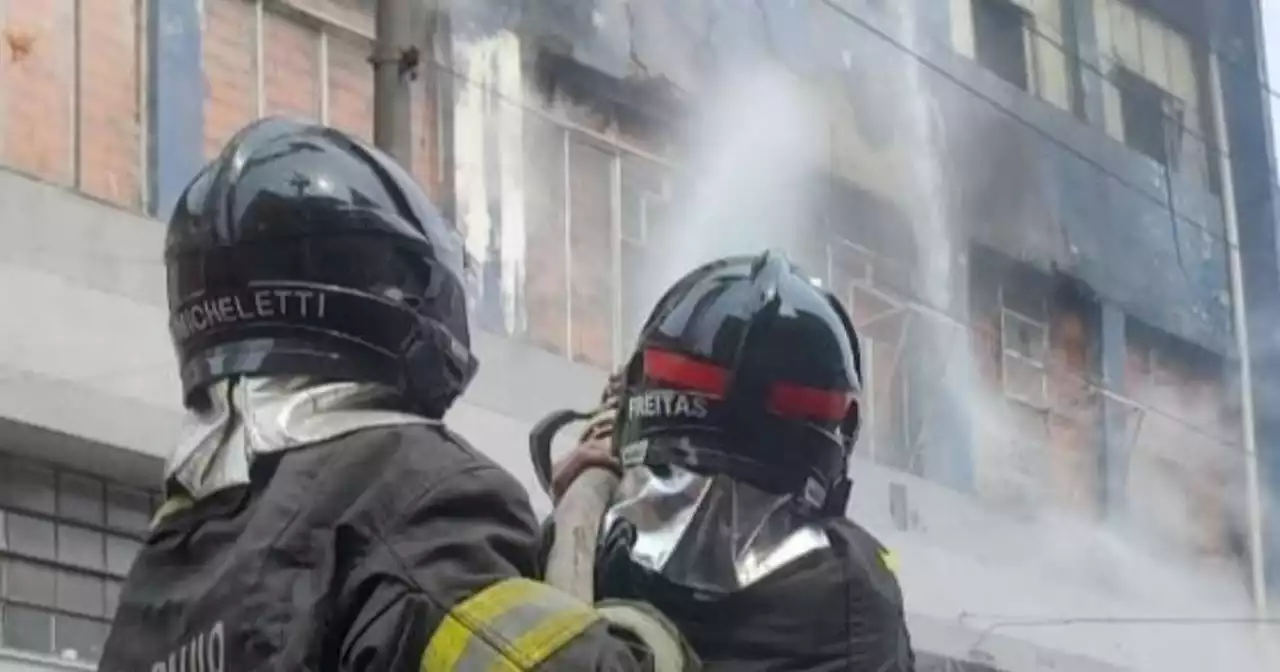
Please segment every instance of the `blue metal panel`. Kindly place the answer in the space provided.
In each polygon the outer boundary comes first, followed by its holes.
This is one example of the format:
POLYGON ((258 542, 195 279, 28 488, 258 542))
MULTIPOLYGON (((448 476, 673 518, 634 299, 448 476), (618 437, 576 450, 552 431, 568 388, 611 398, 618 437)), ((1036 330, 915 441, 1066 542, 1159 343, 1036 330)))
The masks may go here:
POLYGON ((149 78, 148 85, 149 149, 151 214, 166 219, 182 190, 203 164, 204 88, 200 11, 196 0, 167 0, 146 3, 148 10, 149 78))

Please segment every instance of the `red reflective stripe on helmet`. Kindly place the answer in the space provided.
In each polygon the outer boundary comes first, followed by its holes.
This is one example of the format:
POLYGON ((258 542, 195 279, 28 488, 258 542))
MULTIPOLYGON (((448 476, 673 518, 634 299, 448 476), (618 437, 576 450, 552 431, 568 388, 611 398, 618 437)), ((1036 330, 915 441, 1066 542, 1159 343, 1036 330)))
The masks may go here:
POLYGON ((821 421, 838 422, 844 420, 852 404, 856 402, 856 396, 850 391, 821 389, 785 382, 779 382, 774 384, 771 390, 768 403, 768 411, 784 417, 803 418, 821 421))
POLYGON ((649 349, 644 352, 643 364, 646 377, 685 389, 723 398, 727 387, 728 371, 722 367, 698 361, 680 354, 659 350, 649 349))

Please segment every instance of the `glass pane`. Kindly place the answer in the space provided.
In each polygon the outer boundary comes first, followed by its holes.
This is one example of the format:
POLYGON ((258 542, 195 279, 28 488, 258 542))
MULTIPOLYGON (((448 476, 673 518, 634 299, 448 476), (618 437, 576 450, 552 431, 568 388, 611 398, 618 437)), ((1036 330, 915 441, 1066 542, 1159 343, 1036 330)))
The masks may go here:
POLYGON ((114 581, 107 581, 105 588, 105 609, 107 618, 113 618, 119 606, 119 601, 122 588, 122 582, 114 581))
POLYGON ((99 532, 64 524, 58 524, 58 560, 76 566, 99 570, 105 568, 103 534, 99 532))
POLYGON ((105 591, 103 579, 91 576, 65 571, 60 571, 57 578, 57 607, 64 610, 95 617, 101 617, 105 615, 105 591))
POLYGON ((1002 337, 1005 349, 1037 362, 1044 361, 1044 353, 1047 343, 1047 335, 1044 326, 1037 322, 1029 320, 1009 311, 1004 311, 1002 318, 1002 337))
POLYGON ((152 509, 149 494, 144 491, 117 486, 108 486, 107 493, 107 525, 120 530, 142 534, 148 530, 152 509))
POLYGON ((41 606, 53 606, 55 601, 56 571, 52 568, 16 560, 10 560, 7 567, 5 587, 5 597, 8 599, 41 606))
POLYGON ((12 551, 39 558, 52 559, 56 558, 54 524, 49 521, 11 513, 7 517, 8 549, 12 551))
POLYGON ((0 643, 7 647, 33 652, 52 653, 52 615, 44 611, 6 603, 3 607, 2 627, 0 627, 0 643))
POLYGON ((103 501, 104 495, 102 482, 92 478, 73 474, 63 473, 59 475, 58 504, 58 513, 60 517, 100 525, 104 523, 103 501))
POLYGON ((142 545, 134 540, 113 536, 107 536, 107 571, 123 576, 127 574, 142 545))
POLYGON ((55 650, 62 659, 84 662, 95 662, 100 658, 107 633, 107 624, 101 621, 58 614, 56 624, 56 635, 55 650))
POLYGON ((54 471, 29 462, 12 459, 0 460, 0 506, 6 506, 51 514, 55 513, 54 471))
POLYGON ((1047 405, 1046 392, 1046 374, 1042 366, 1035 363, 1014 355, 1007 355, 1003 357, 1004 367, 1004 392, 1009 397, 1026 403, 1037 408, 1043 408, 1047 405))

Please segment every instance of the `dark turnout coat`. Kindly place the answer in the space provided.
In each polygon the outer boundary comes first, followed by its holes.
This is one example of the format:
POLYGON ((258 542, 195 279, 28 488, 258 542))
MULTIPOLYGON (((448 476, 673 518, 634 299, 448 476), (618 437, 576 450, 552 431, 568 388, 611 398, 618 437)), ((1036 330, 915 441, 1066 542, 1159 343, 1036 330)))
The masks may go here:
POLYGON ((650 654, 625 633, 609 627, 592 608, 527 577, 534 573, 540 535, 524 490, 510 475, 442 428, 425 424, 358 430, 316 445, 257 457, 247 486, 233 487, 193 503, 171 496, 129 575, 99 669, 103 672, 247 672, 251 670, 410 672, 445 670, 650 670, 650 654))
POLYGON ((894 572, 892 555, 867 531, 847 519, 833 519, 824 524, 831 545, 802 557, 736 593, 715 599, 704 599, 632 564, 626 553, 624 540, 614 536, 603 541, 597 567, 597 594, 604 598, 637 599, 652 603, 672 620, 701 660, 704 670, 735 672, 914 672, 914 657, 905 621, 903 597, 894 572))

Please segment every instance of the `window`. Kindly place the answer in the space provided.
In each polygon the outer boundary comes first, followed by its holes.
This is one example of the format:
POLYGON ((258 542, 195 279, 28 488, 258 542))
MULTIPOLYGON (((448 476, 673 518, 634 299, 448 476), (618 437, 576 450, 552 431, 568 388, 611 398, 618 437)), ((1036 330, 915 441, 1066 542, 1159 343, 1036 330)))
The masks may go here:
POLYGON ((1005 80, 1023 90, 1029 90, 1027 36, 1027 26, 1031 17, 1022 9, 1008 0, 973 0, 973 17, 976 60, 984 67, 1005 80))
POLYGON ((1210 134, 1208 116, 1200 110, 1201 101, 1210 100, 1202 79, 1204 56, 1193 40, 1170 25, 1146 3, 1123 0, 1099 0, 1094 10, 1101 62, 1105 73, 1103 92, 1105 125, 1111 136, 1196 184, 1210 187, 1208 153, 1204 138, 1210 134))
POLYGON ((1182 134, 1182 105, 1176 98, 1142 76, 1127 70, 1120 70, 1117 79, 1119 84, 1122 122, 1125 143, 1130 147, 1166 166, 1180 153, 1176 145, 1182 134))
POLYGON ((1047 324, 1037 316, 1043 314, 1043 309, 1032 311, 1027 310, 1019 311, 1010 307, 1013 297, 1002 286, 1000 294, 1001 383, 1005 396, 1039 409, 1048 407, 1046 356, 1049 348, 1047 324), (1029 316, 1027 312, 1032 312, 1036 317, 1029 316))
POLYGON ((84 618, 63 614, 55 616, 54 631, 54 649, 61 656, 68 659, 81 661, 96 660, 100 657, 108 630, 108 623, 101 620, 84 618))
POLYGON ((118 486, 107 486, 107 526, 115 530, 143 535, 148 530, 152 508, 150 495, 144 491, 118 486))
POLYGON ((110 620, 118 606, 121 584, 140 548, 156 499, 151 493, 110 483, 96 477, 48 467, 34 461, 0 456, 0 647, 58 656, 66 660, 93 662, 99 658, 110 620))
POLYGON ((13 460, 0 460, 0 507, 40 513, 54 513, 56 504, 54 471, 39 465, 13 460))
POLYGON ((56 543, 55 524, 48 520, 10 512, 7 516, 7 550, 31 557, 52 560, 56 559, 56 543))
POLYGON ((104 521, 104 484, 101 480, 63 472, 59 474, 59 485, 57 493, 58 513, 59 517, 100 526, 104 521))
POLYGON ((53 617, 50 612, 6 602, 0 605, 2 616, 0 620, 0 635, 3 635, 3 643, 5 647, 40 653, 53 653, 52 630, 53 617))

